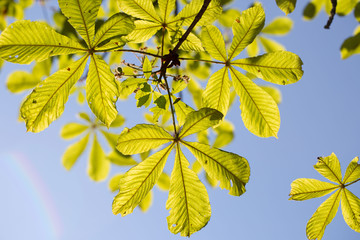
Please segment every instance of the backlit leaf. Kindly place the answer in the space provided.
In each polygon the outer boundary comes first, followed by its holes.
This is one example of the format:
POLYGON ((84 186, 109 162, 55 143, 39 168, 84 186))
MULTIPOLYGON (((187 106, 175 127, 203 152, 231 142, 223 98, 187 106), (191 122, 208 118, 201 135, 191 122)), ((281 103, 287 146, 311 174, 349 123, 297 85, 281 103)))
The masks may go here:
POLYGON ((281 44, 269 38, 263 37, 259 37, 259 39, 261 43, 262 44, 265 51, 269 53, 277 51, 284 51, 286 50, 284 46, 281 44))
POLYGON ((82 133, 89 128, 89 126, 78 123, 69 123, 65 125, 64 125, 61 130, 60 135, 63 139, 71 139, 76 137, 82 133))
POLYGON ((330 193, 336 189, 340 187, 337 185, 330 183, 321 181, 314 179, 302 178, 298 178, 300 179, 297 179, 291 183, 291 191, 289 195, 291 196, 289 200, 296 200, 300 201, 309 199, 314 198, 321 197, 325 195, 330 193))
POLYGON ((161 29, 161 24, 156 22, 152 22, 141 20, 137 20, 133 23, 135 24, 135 28, 125 39, 130 42, 137 43, 145 42, 146 41, 152 37, 157 31, 161 29))
POLYGON ((205 47, 206 51, 214 58, 220 61, 224 61, 224 63, 227 59, 227 55, 225 47, 225 43, 222 35, 220 31, 217 27, 210 25, 208 26, 203 28, 201 35, 201 39, 204 47, 205 47))
POLYGON ((271 96, 269 95, 252 81, 242 74, 230 66, 231 77, 232 75, 232 80, 235 90, 240 97, 240 103, 241 115, 244 123, 247 129, 254 134, 261 137, 269 137, 273 136, 276 137, 280 127, 280 114, 277 105, 271 96))
POLYGON ((124 155, 115 149, 107 155, 107 158, 110 162, 119 166, 132 166, 137 164, 137 163, 132 157, 128 155, 124 155))
POLYGON ((139 203, 139 208, 142 210, 140 211, 146 212, 150 207, 152 203, 153 198, 153 194, 150 190, 143 200, 139 203))
POLYGON ((326 226, 332 221, 336 214, 339 207, 340 201, 340 196, 341 190, 338 190, 319 206, 319 207, 313 215, 307 224, 306 229, 306 233, 309 240, 321 240, 325 230, 326 226))
POLYGON ((357 232, 360 232, 360 199, 357 197, 355 195, 345 188, 342 192, 341 197, 341 207, 344 219, 348 226, 357 232))
POLYGON ((278 6, 286 15, 290 13, 294 10, 296 6, 296 2, 298 1, 294 0, 276 0, 276 2, 278 6))
POLYGON ((69 93, 72 87, 81 76, 86 65, 87 55, 68 66, 67 68, 60 70, 38 84, 31 94, 27 97, 20 110, 22 118, 25 120, 28 131, 37 132, 41 131, 48 127, 50 123, 57 119, 64 111, 64 106, 68 99, 69 93))
POLYGON ((286 17, 277 17, 270 23, 266 26, 264 28, 262 31, 262 33, 275 35, 282 35, 286 34, 291 30, 293 26, 293 22, 290 18, 286 17))
POLYGON ((272 86, 259 86, 270 95, 278 105, 280 104, 282 100, 282 96, 280 90, 272 86))
POLYGON ((170 210, 170 215, 167 217, 168 227, 171 232, 175 234, 180 232, 182 236, 186 236, 190 237, 190 235, 204 227, 210 219, 211 213, 211 209, 208 195, 205 186, 200 181, 196 173, 189 169, 189 163, 182 152, 179 145, 177 144, 176 149, 175 164, 171 175, 169 195, 168 199, 166 203, 166 208, 170 210))
POLYGON ((277 84, 282 84, 282 85, 294 83, 301 79, 303 74, 302 67, 302 62, 300 58, 295 54, 290 52, 284 51, 278 51, 269 53, 256 57, 241 59, 233 61, 232 65, 238 66, 264 80, 277 84))
POLYGON ((172 144, 164 149, 154 154, 143 161, 136 166, 130 169, 120 180, 120 191, 114 199, 113 203, 112 208, 114 214, 119 214, 119 213, 123 216, 132 213, 133 209, 145 198, 148 193, 153 187, 162 172, 168 156, 172 149, 174 144, 172 144))
POLYGON ((355 157, 350 163, 347 168, 345 174, 344 179, 343 177, 343 182, 344 184, 349 183, 356 180, 360 178, 360 164, 358 164, 359 157, 355 157))
POLYGON ((232 42, 230 49, 228 53, 228 59, 231 60, 239 54, 244 48, 250 44, 261 31, 264 25, 265 19, 265 14, 261 4, 257 3, 254 6, 242 12, 241 16, 237 18, 234 22, 232 27, 234 36, 232 42))
POLYGON ((233 153, 223 151, 215 148, 211 148, 210 146, 194 142, 187 142, 181 141, 190 151, 194 155, 211 178, 216 179, 220 181, 220 187, 230 190, 229 195, 239 196, 245 192, 245 184, 249 181, 250 173, 250 168, 248 163, 246 159, 240 156, 233 153))
MULTIPOLYGON (((204 1, 202 0, 193 0, 188 4, 187 4, 173 20, 169 22, 169 24, 173 23, 177 23, 183 26, 189 26, 193 21, 195 17, 198 13, 200 10, 202 6, 204 1)), ((214 0, 210 2, 210 3, 199 22, 198 21, 197 26, 209 25, 210 24, 215 20, 216 20, 221 13, 222 11, 219 1, 215 0, 214 0)))
POLYGON ((34 75, 24 71, 15 71, 8 76, 6 84, 9 91, 13 93, 20 93, 26 90, 34 88, 41 80, 41 79, 34 76, 34 75))
POLYGON ((169 16, 172 11, 174 10, 175 6, 176 0, 159 0, 158 3, 160 11, 160 15, 163 21, 166 22, 167 22, 169 16))
POLYGON ((110 179, 109 184, 109 188, 111 192, 114 192, 119 190, 119 184, 120 180, 123 176, 125 174, 118 174, 114 176, 110 179))
POLYGON ((111 39, 115 37, 118 37, 129 34, 135 27, 135 26, 132 19, 128 15, 121 13, 117 13, 108 19, 99 29, 96 33, 95 38, 93 42, 94 47, 99 45, 103 42, 111 39))
POLYGON ((104 151, 98 141, 96 135, 94 135, 94 137, 93 144, 91 148, 89 157, 88 174, 91 179, 95 181, 101 181, 105 179, 106 179, 110 170, 110 162, 106 157, 104 151))
POLYGON ((68 19, 69 23, 74 27, 87 44, 89 48, 94 46, 91 45, 93 41, 95 30, 95 21, 97 17, 100 5, 101 5, 101 0, 90 0, 92 1, 84 0, 58 0, 59 5, 62 12, 68 19))
POLYGON ((117 144, 117 148, 121 153, 130 155, 131 154, 135 154, 145 152, 151 149, 157 148, 158 147, 173 140, 172 136, 162 128, 156 125, 144 124, 139 124, 134 127, 130 129, 123 131, 119 136, 117 144))
POLYGON ((20 20, 22 21, 17 21, 12 24, 3 31, 0 36, 0 57, 7 61, 16 63, 27 64, 34 60, 41 61, 53 56, 57 55, 78 53, 87 51, 80 44, 72 40, 71 39, 56 32, 48 24, 41 22, 32 22, 28 20, 20 20))
POLYGON ((164 172, 162 172, 156 183, 159 188, 160 189, 166 191, 168 191, 170 186, 170 177, 164 172))
POLYGON ((116 103, 118 95, 118 91, 114 76, 111 72, 109 65, 99 56, 95 54, 91 55, 91 60, 88 74, 86 82, 86 92, 87 100, 91 110, 96 116, 100 120, 104 123, 109 127, 112 122, 117 116, 116 103))
POLYGON ((330 156, 324 157, 320 157, 319 156, 318 161, 314 167, 320 174, 331 181, 341 184, 342 182, 342 177, 340 163, 337 157, 333 152, 330 156))
POLYGON ((230 89, 231 83, 229 79, 228 68, 224 67, 213 74, 208 81, 205 91, 203 93, 203 106, 206 107, 218 110, 225 116, 227 113, 229 107, 230 93, 230 89))
POLYGON ((208 108, 199 109, 201 110, 190 112, 186 118, 185 122, 179 135, 180 138, 183 138, 189 135, 208 129, 208 128, 216 125, 221 121, 223 117, 222 113, 214 109, 208 108))
POLYGON ((130 15, 141 19, 161 23, 161 19, 160 18, 157 14, 151 0, 118 0, 118 3, 121 10, 130 15))
POLYGON ((178 100, 174 105, 175 110, 178 122, 181 127, 185 122, 187 115, 193 111, 195 110, 189 106, 182 101, 180 100, 178 100))
POLYGON ((87 135, 77 142, 76 142, 68 147, 64 153, 62 157, 62 163, 65 168, 65 169, 70 170, 74 164, 84 151, 87 145, 89 138, 89 134, 87 134, 87 135))

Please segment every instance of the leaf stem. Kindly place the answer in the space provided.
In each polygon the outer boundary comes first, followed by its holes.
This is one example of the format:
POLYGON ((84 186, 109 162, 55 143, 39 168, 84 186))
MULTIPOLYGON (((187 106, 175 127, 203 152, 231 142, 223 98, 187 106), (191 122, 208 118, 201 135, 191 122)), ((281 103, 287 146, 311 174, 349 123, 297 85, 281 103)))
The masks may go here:
POLYGON ((360 181, 360 178, 356 180, 345 185, 345 187, 347 187, 359 181, 360 181))

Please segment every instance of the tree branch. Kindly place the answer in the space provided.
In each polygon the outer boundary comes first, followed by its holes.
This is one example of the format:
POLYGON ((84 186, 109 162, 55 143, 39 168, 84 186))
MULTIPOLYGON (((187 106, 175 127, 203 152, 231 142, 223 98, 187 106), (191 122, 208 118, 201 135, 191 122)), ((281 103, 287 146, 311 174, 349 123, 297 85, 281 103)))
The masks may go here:
POLYGON ((330 11, 331 15, 330 14, 329 18, 326 25, 323 27, 326 29, 330 29, 330 27, 333 21, 335 14, 336 14, 337 0, 331 0, 332 6, 331 13, 330 11))

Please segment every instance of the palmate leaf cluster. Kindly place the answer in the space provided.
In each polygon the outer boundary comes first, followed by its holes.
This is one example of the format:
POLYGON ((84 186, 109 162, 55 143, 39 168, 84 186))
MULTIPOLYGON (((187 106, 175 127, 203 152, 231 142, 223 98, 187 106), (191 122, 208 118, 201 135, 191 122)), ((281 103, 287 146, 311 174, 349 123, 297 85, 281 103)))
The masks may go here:
MULTIPOLYGON (((211 209, 206 189, 199 179, 197 174, 204 168, 209 183, 229 190, 230 195, 239 196, 243 194, 250 177, 250 168, 246 159, 236 154, 219 150, 233 140, 233 126, 223 119, 237 94, 240 98, 241 115, 245 126, 251 132, 260 137, 276 137, 280 127, 280 116, 277 104, 280 100, 277 92, 270 88, 259 86, 249 78, 249 74, 274 84, 283 85, 295 83, 302 77, 302 61, 296 54, 285 51, 276 51, 248 58, 236 59, 241 52, 252 44, 260 33, 279 34, 287 31, 289 23, 283 24, 285 20, 274 22, 265 27, 265 13, 259 2, 232 20, 233 37, 228 50, 218 28, 210 24, 220 16, 222 11, 222 2, 213 0, 186 39, 178 47, 180 57, 172 62, 187 60, 209 64, 218 64, 224 66, 211 75, 204 90, 179 67, 175 69, 163 68, 170 49, 174 48, 194 21, 204 3, 200 0, 193 0, 187 4, 175 15, 175 0, 158 0, 156 5, 150 0, 117 0, 121 12, 116 11, 112 0, 110 10, 113 14, 108 20, 96 21, 102 1, 68 0, 58 0, 62 14, 56 13, 56 20, 60 26, 55 32, 47 23, 24 20, 15 22, 6 28, 0 36, 0 57, 10 62, 24 64, 37 61, 31 74, 20 73, 8 79, 8 87, 15 93, 35 87, 22 104, 20 112, 29 132, 40 132, 63 114, 65 104, 73 91, 79 91, 79 102, 83 101, 83 84, 85 88, 86 101, 97 119, 93 119, 88 115, 81 112, 80 116, 85 123, 69 123, 62 128, 61 135, 64 139, 78 139, 67 148, 62 159, 64 167, 70 170, 89 145, 88 174, 95 181, 104 180, 108 175, 111 164, 133 167, 124 174, 117 174, 110 182, 111 191, 120 190, 113 202, 113 212, 124 216, 131 213, 137 205, 145 211, 151 203, 151 190, 155 184, 170 191, 166 207, 170 212, 167 222, 171 232, 189 236, 204 227, 210 219, 211 209), (121 127, 123 119, 118 113, 116 104, 119 97, 128 99, 133 93, 136 100, 136 106, 148 108, 152 113, 151 124, 139 124, 130 129, 125 128, 120 135, 113 133, 105 128, 121 127), (50 76, 50 66, 46 72, 37 71, 38 66, 50 65, 54 62, 52 57, 58 57, 60 69, 50 76), (121 61, 119 52, 133 52, 140 61, 140 65, 121 61), (185 103, 180 96, 185 88, 193 95, 197 111, 185 103), (170 177, 163 172, 167 160, 175 148, 174 166, 170 177), (112 71, 105 57, 109 53, 110 63, 116 58, 121 64, 112 71), (206 132, 213 127, 217 137, 211 144, 206 132), (183 149, 188 150, 196 160, 191 167, 183 149), (111 150, 107 155, 100 138, 106 139, 111 150), (197 134, 198 142, 190 142, 184 138, 197 134), (157 49, 149 48, 145 43, 150 39, 157 49), (134 161, 133 154, 140 154, 142 162, 134 161), (171 118, 173 124, 169 126, 165 120, 171 118), (156 149, 165 144, 162 150, 156 149), (61 26, 66 21, 67 26, 61 26)), ((263 42, 265 50, 274 50, 273 46, 268 48, 263 42)))
POLYGON ((302 178, 294 180, 291 185, 290 200, 294 200, 301 201, 314 198, 321 197, 330 193, 335 192, 322 203, 307 223, 306 229, 307 237, 312 240, 318 239, 318 240, 322 239, 326 226, 334 219, 341 201, 341 208, 344 219, 348 226, 354 230, 360 233, 360 199, 346 188, 360 180, 360 164, 358 164, 359 158, 357 157, 351 161, 346 170, 344 177, 342 177, 340 162, 333 152, 329 157, 319 157, 317 164, 313 167, 323 176, 334 183, 325 182, 314 179, 302 178))
POLYGON ((135 154, 144 152, 158 147, 166 143, 170 144, 162 150, 158 151, 130 170, 121 178, 119 186, 120 190, 113 203, 113 212, 116 214, 121 213, 123 216, 131 213, 136 206, 145 198, 156 182, 162 172, 168 157, 174 147, 176 151, 175 162, 170 181, 169 197, 166 206, 170 211, 170 215, 167 220, 170 231, 176 234, 180 232, 181 235, 188 236, 204 227, 210 219, 211 211, 210 205, 207 193, 205 188, 198 178, 195 172, 188 168, 189 164, 181 149, 181 145, 187 148, 196 158, 211 178, 220 181, 220 187, 228 189, 231 195, 239 196, 245 192, 245 184, 249 181, 250 169, 246 159, 235 154, 223 151, 209 146, 205 144, 185 141, 184 138, 188 136, 202 131, 219 123, 224 115, 215 109, 203 108, 198 111, 191 112, 187 117, 184 124, 179 132, 178 136, 173 136, 162 128, 155 125, 140 124, 130 129, 124 131, 120 136, 117 143, 117 149, 124 154, 135 154))

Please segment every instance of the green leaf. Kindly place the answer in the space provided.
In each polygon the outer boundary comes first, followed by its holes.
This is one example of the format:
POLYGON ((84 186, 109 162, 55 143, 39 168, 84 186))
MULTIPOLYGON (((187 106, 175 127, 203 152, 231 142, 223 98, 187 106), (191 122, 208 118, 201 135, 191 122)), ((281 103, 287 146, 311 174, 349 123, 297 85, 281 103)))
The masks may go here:
POLYGON ((145 42, 153 36, 157 31, 161 29, 161 24, 156 22, 152 22, 141 20, 137 20, 133 23, 135 24, 135 28, 129 35, 125 37, 126 40, 130 42, 137 43, 145 42))
POLYGON ((255 39, 252 43, 247 46, 246 48, 248 55, 248 56, 252 57, 258 55, 260 51, 260 49, 257 39, 255 39))
POLYGON ((152 191, 149 191, 148 193, 143 200, 139 203, 139 208, 142 210, 140 211, 146 212, 150 207, 152 203, 153 197, 152 191))
POLYGON ((122 216, 132 213, 133 209, 145 198, 148 193, 153 187, 162 172, 167 159, 174 145, 172 144, 164 149, 156 153, 149 157, 145 160, 129 170, 120 181, 120 191, 114 199, 112 207, 113 213, 117 214, 121 213, 122 216))
POLYGON ((220 187, 230 190, 229 195, 239 196, 245 192, 245 184, 249 181, 250 173, 250 168, 248 163, 246 159, 238 155, 228 152, 223 151, 215 148, 211 148, 210 146, 194 142, 181 142, 188 148, 201 164, 202 166, 209 175, 212 178, 220 181, 220 187))
POLYGON ((127 78, 127 79, 122 82, 121 81, 120 88, 120 95, 122 96, 126 96, 126 97, 133 93, 138 87, 140 83, 146 83, 147 81, 147 79, 143 78, 127 78))
POLYGON ((4 30, 0 36, 0 57, 9 62, 24 64, 28 64, 34 60, 41 61, 46 59, 52 56, 66 54, 70 54, 84 52, 87 50, 78 43, 56 32, 48 24, 41 22, 33 22, 26 20, 16 21, 4 30))
POLYGON ((132 157, 128 155, 124 155, 115 149, 107 155, 107 158, 110 162, 119 166, 132 166, 137 164, 137 163, 132 157))
POLYGON ((342 44, 340 48, 341 54, 341 58, 344 59, 345 59, 355 54, 360 54, 360 32, 346 39, 345 40, 342 44))
POLYGON ((179 137, 182 138, 195 133, 200 132, 218 124, 222 119, 224 115, 220 112, 214 109, 207 108, 203 108, 197 111, 194 111, 187 115, 185 122, 180 133, 179 132, 179 137))
MULTIPOLYGON (((193 0, 188 4, 187 4, 175 18, 167 24, 177 23, 183 26, 190 26, 193 21, 195 17, 199 12, 203 4, 203 0, 193 0)), ((202 26, 211 24, 214 21, 219 17, 222 12, 222 9, 219 2, 220 1, 212 0, 203 15, 197 24, 197 26, 202 26)))
POLYGON ((286 17, 277 17, 270 23, 266 26, 264 28, 261 33, 276 35, 284 35, 290 32, 293 26, 293 22, 290 18, 286 17))
POLYGON ((115 128, 121 127, 124 123, 125 122, 125 118, 121 115, 118 114, 112 123, 111 123, 110 127, 115 128))
POLYGON ((211 213, 211 209, 208 195, 205 186, 200 181, 196 173, 189 169, 189 163, 182 152, 178 143, 176 149, 175 164, 171 175, 169 195, 166 205, 166 209, 171 209, 170 214, 167 218, 168 226, 169 230, 174 234, 181 233, 181 236, 190 236, 204 227, 210 219, 211 213))
POLYGON ((91 122, 90 116, 86 113, 82 112, 78 114, 79 118, 80 118, 88 122, 91 122))
POLYGON ((286 15, 294 11, 294 10, 296 6, 296 2, 298 1, 294 0, 276 0, 276 2, 278 6, 286 15))
POLYGON ((280 84, 284 85, 294 83, 301 79, 303 74, 302 65, 303 64, 300 58, 295 54, 290 52, 284 51, 275 52, 269 53, 256 57, 241 59, 233 61, 231 64, 240 67, 245 70, 253 74, 262 79, 276 84, 280 84))
POLYGON ((341 195, 341 207, 344 219, 348 226, 357 232, 360 232, 360 199, 353 194, 348 190, 344 188, 341 195))
POLYGON ((111 72, 109 65, 99 56, 94 54, 91 56, 91 60, 88 74, 86 82, 86 90, 87 100, 91 110, 95 114, 98 119, 104 123, 109 127, 112 122, 117 116, 116 104, 118 93, 117 85, 116 85, 114 76, 111 72))
POLYGON ((326 227, 332 220, 335 216, 337 212, 339 206, 340 200, 340 196, 341 190, 338 190, 319 206, 319 207, 313 215, 307 224, 306 229, 306 233, 309 240, 321 240, 324 233, 326 227))
POLYGON ((214 130, 217 134, 217 135, 213 144, 213 147, 217 148, 221 148, 227 145, 233 140, 234 136, 234 127, 231 122, 224 120, 214 130))
POLYGON ((272 86, 259 86, 270 95, 278 105, 280 104, 282 100, 282 96, 280 90, 272 86))
POLYGON ((97 139, 96 135, 94 135, 94 137, 93 144, 91 148, 89 157, 88 174, 92 180, 97 181, 101 181, 106 179, 110 170, 110 161, 108 161, 104 152, 102 148, 97 139))
POLYGON ((163 22, 167 22, 168 18, 170 14, 175 8, 176 0, 159 0, 158 3, 160 11, 160 17, 161 17, 163 22))
POLYGON ((342 182, 343 182, 343 184, 349 183, 356 180, 360 178, 360 164, 358 164, 359 158, 357 157, 355 157, 350 163, 347 168, 345 174, 345 175, 342 182))
POLYGON ((151 0, 119 0, 118 3, 121 10, 130 15, 141 19, 160 23, 162 22, 160 18, 157 14, 151 0))
POLYGON ((164 172, 162 172, 156 183, 159 188, 160 189, 166 191, 168 191, 170 186, 170 177, 164 172))
POLYGON ((227 67, 223 67, 212 75, 208 81, 205 91, 203 93, 203 106, 206 107, 215 109, 221 112, 225 116, 229 108, 230 92, 231 83, 229 79, 228 69, 227 67))
MULTIPOLYGON (((204 50, 201 44, 201 40, 195 35, 196 34, 190 33, 180 47, 181 50, 188 51, 194 51, 199 52, 204 51, 204 50)), ((171 38, 171 42, 174 46, 175 45, 177 44, 179 40, 186 31, 183 29, 179 29, 175 31, 174 31, 171 29, 169 29, 169 31, 171 38)))
POLYGON ((321 9, 324 2, 324 0, 312 0, 312 1, 308 3, 305 7, 303 11, 303 16, 305 20, 310 20, 317 16, 321 9))
POLYGON ((340 2, 339 0, 336 9, 336 14, 342 16, 348 15, 355 7, 358 1, 356 0, 341 0, 340 2))
POLYGON ((65 168, 65 169, 70 170, 74 164, 84 151, 87 145, 89 138, 89 134, 88 134, 80 140, 69 146, 64 153, 62 157, 62 163, 65 168))
POLYGON ((125 174, 118 174, 114 176, 110 179, 109 184, 109 188, 111 192, 114 192, 119 190, 119 184, 120 180, 123 176, 125 174))
POLYGON ((79 135, 89 128, 89 126, 77 123, 69 123, 65 125, 64 125, 61 130, 60 135, 62 138, 67 140, 70 139, 77 137, 79 135))
POLYGON ((175 104, 174 102, 175 113, 176 111, 177 120, 180 126, 182 126, 185 122, 186 118, 188 114, 194 111, 194 109, 189 106, 182 101, 180 100, 178 100, 175 104))
POLYGON ((146 57, 144 58, 143 67, 143 72, 146 79, 149 79, 152 73, 152 66, 150 60, 146 57))
POLYGON ((60 70, 38 84, 31 94, 27 97, 20 110, 22 118, 25 120, 28 131, 37 132, 41 131, 48 127, 50 123, 57 119, 64 111, 64 106, 68 99, 69 93, 72 87, 81 76, 86 65, 87 56, 85 56, 64 69, 60 70))
POLYGON ((269 38, 261 37, 259 37, 259 39, 261 43, 262 44, 265 51, 269 53, 277 51, 284 51, 286 50, 284 46, 281 44, 269 38))
POLYGON ((313 198, 318 198, 330 193, 336 189, 340 187, 337 185, 330 183, 321 181, 314 179, 302 178, 298 178, 300 179, 297 179, 291 183, 291 191, 289 195, 292 196, 288 199, 290 200, 294 200, 301 201, 313 198))
POLYGON ((91 44, 93 41, 95 30, 95 21, 97 17, 100 5, 101 5, 101 0, 94 0, 90 1, 86 0, 58 0, 59 5, 62 12, 68 19, 69 23, 74 27, 87 44, 89 48, 93 47, 91 44))
POLYGON ((13 93, 20 93, 24 91, 35 87, 41 80, 41 79, 34 76, 34 75, 24 71, 15 71, 8 76, 6 84, 9 91, 13 93))
POLYGON ((320 157, 319 156, 318 161, 314 167, 319 173, 329 180, 340 184, 342 183, 342 179, 341 168, 340 163, 337 157, 333 152, 330 156, 326 157, 320 157))
POLYGON ((357 2, 357 3, 354 9, 354 16, 359 23, 360 21, 360 2, 357 2))
POLYGON ((228 59, 231 60, 235 57, 247 46, 252 42, 261 31, 264 26, 265 18, 265 14, 261 4, 257 3, 254 6, 242 12, 241 16, 234 21, 233 26, 233 33, 234 35, 230 49, 228 53, 228 59))
POLYGON ((236 92, 240 97, 240 103, 241 115, 246 128, 251 132, 256 135, 262 137, 269 137, 273 136, 276 137, 280 127, 280 114, 277 105, 271 96, 269 95, 252 81, 242 74, 230 66, 230 70, 234 87, 236 92))
POLYGON ((210 25, 209 26, 203 27, 201 34, 201 39, 204 46, 207 52, 214 58, 220 61, 222 61, 226 62, 227 58, 227 55, 225 47, 225 43, 222 34, 218 28, 214 26, 210 25))
POLYGON ((127 15, 122 13, 117 13, 108 19, 99 29, 96 33, 95 38, 92 45, 95 47, 102 44, 102 42, 104 42, 116 37, 118 37, 126 35, 133 31, 135 27, 134 23, 130 16, 127 15))
POLYGON ((172 80, 171 93, 174 94, 178 93, 182 91, 187 87, 188 83, 188 81, 186 81, 182 78, 178 79, 174 77, 173 82, 172 80))
POLYGON ((139 124, 134 127, 130 129, 124 130, 120 135, 118 139, 117 145, 117 149, 122 153, 127 155, 141 153, 158 147, 173 140, 173 137, 161 127, 155 125, 145 124, 139 124))
POLYGON ((235 18, 241 15, 241 12, 239 10, 235 9, 230 9, 223 11, 223 12, 220 16, 218 20, 220 24, 224 26, 225 27, 231 27, 234 21, 234 17, 235 18))

